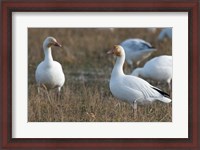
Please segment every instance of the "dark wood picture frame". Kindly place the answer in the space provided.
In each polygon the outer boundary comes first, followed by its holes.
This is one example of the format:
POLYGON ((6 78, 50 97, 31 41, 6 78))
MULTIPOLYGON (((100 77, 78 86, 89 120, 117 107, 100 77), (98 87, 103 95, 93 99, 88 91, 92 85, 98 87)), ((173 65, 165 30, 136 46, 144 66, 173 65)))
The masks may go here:
POLYGON ((52 148, 56 149, 61 148, 66 149, 70 149, 74 148, 79 149, 92 149, 96 148, 103 149, 174 149, 190 149, 195 150, 200 149, 200 120, 199 85, 199 39, 199 4, 199 0, 122 0, 83 0, 85 1, 77 0, 7 0, 1 1, 1 42, 0 63, 1 61, 0 70, 1 70, 0 77, 1 88, 0 93, 1 98, 0 109, 1 113, 0 117, 0 137, 1 149, 20 149, 25 148, 29 149, 38 148, 44 149, 45 148, 52 148), (188 74, 189 78, 188 93, 189 112, 188 117, 189 133, 189 138, 166 138, 162 139, 157 138, 151 139, 144 138, 140 139, 134 138, 126 138, 116 139, 112 138, 96 139, 77 139, 61 138, 57 139, 51 138, 52 139, 28 138, 12 138, 12 12, 72 12, 85 12, 83 11, 91 12, 188 12, 189 16, 189 39, 189 46, 188 48, 189 52, 188 61, 189 70, 188 74))

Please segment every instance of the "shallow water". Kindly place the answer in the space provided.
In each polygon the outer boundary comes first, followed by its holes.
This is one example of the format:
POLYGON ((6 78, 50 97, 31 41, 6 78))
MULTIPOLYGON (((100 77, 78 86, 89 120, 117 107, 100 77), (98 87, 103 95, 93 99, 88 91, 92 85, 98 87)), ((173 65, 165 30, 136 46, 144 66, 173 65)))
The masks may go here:
POLYGON ((109 82, 109 79, 107 75, 104 75, 106 74, 102 72, 98 72, 92 71, 94 72, 89 71, 91 72, 85 71, 81 71, 77 72, 68 72, 67 76, 68 80, 71 80, 85 82, 94 81, 101 82, 99 81, 105 82, 109 82))

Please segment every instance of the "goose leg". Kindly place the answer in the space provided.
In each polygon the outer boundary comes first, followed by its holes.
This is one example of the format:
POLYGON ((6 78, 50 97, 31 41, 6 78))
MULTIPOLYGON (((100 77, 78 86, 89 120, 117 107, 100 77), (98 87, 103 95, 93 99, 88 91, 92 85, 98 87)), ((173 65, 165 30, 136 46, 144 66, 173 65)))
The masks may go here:
POLYGON ((37 91, 39 95, 40 93, 40 86, 41 86, 38 82, 37 87, 37 91))
POLYGON ((171 88, 171 84, 172 83, 168 82, 168 89, 170 92, 171 88))
POLYGON ((61 87, 58 87, 57 96, 57 100, 60 100, 61 98, 61 87))
POLYGON ((132 109, 133 107, 134 119, 138 118, 137 117, 137 102, 143 99, 143 97, 141 97, 136 99, 132 102, 134 103, 131 103, 132 109))
POLYGON ((137 111, 137 101, 134 101, 133 107, 135 111, 136 109, 137 111))
POLYGON ((48 101, 50 102, 51 101, 50 98, 49 93, 47 87, 43 84, 41 84, 45 91, 47 96, 48 101))
POLYGON ((133 109, 134 119, 136 119, 137 115, 137 100, 135 100, 131 105, 133 109))
POLYGON ((120 108, 121 106, 119 100, 116 105, 115 103, 115 108, 118 108, 116 107, 120 108))
POLYGON ((40 94, 40 87, 38 85, 37 90, 38 94, 40 94))
POLYGON ((169 91, 170 93, 171 98, 172 96, 172 80, 167 82, 169 91))
POLYGON ((134 101, 133 107, 134 111, 134 117, 137 117, 137 101, 134 101))

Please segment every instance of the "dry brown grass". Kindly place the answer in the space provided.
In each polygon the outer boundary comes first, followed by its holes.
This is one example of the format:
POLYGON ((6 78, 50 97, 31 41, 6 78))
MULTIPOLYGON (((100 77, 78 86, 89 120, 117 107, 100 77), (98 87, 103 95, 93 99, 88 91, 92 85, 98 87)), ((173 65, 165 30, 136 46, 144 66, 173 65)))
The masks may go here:
MULTIPOLYGON (((118 44, 122 41, 128 38, 141 38, 151 43, 158 49, 150 58, 163 54, 171 54, 171 40, 167 40, 158 45, 156 38, 159 32, 154 34, 149 32, 145 29, 117 29, 112 32, 107 29, 46 29, 30 28, 28 31, 28 67, 28 92, 28 120, 31 122, 58 122, 62 121, 69 122, 75 122, 79 121, 86 122, 108 122, 112 121, 119 122, 131 122, 135 121, 139 122, 168 122, 172 121, 172 104, 165 104, 160 102, 156 102, 149 105, 138 106, 138 116, 134 118, 132 107, 127 103, 119 101, 113 97, 109 90, 109 80, 111 71, 113 67, 114 58, 106 55, 106 51, 110 49, 114 44, 118 44), (54 36, 63 46, 62 50, 53 47, 53 57, 62 64, 66 77, 66 81, 62 90, 62 95, 60 100, 56 100, 55 91, 51 89, 48 93, 50 98, 48 99, 46 90, 43 89, 38 95, 34 76, 36 67, 43 58, 43 53, 42 46, 43 40, 48 36, 54 36)), ((158 84, 155 82, 149 81, 153 85, 158 87, 169 93, 166 84, 158 84)), ((125 69, 125 73, 129 73, 133 70, 126 66, 125 69)), ((141 66, 146 62, 144 61, 141 66)))

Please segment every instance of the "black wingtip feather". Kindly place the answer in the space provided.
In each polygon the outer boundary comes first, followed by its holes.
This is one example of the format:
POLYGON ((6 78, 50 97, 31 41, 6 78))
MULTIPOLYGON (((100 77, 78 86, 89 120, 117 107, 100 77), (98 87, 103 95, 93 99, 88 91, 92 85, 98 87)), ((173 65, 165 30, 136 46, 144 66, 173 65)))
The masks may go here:
POLYGON ((170 95, 166 93, 155 87, 152 87, 153 89, 157 91, 165 97, 171 98, 170 97, 170 95))

